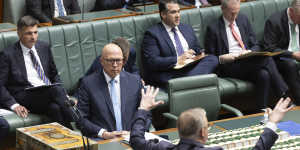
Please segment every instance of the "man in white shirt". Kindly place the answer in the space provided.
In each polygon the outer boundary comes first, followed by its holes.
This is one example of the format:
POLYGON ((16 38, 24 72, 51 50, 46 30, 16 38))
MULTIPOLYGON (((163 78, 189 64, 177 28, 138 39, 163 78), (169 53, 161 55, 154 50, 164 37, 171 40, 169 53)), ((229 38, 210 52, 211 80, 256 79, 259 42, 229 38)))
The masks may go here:
POLYGON ((274 59, 278 68, 278 69, 290 88, 291 97, 296 105, 300 105, 300 83, 299 66, 297 61, 300 61, 299 35, 300 13, 300 0, 293 0, 291 7, 279 12, 277 12, 270 16, 270 18, 266 21, 264 31, 264 46, 266 51, 270 51, 274 52, 279 51, 284 51, 284 53, 274 59))
POLYGON ((249 81, 254 83, 256 87, 257 106, 254 111, 257 111, 268 106, 269 94, 272 88, 275 92, 276 96, 281 97, 285 96, 286 92, 288 91, 288 87, 278 71, 275 63, 271 57, 251 57, 238 60, 237 57, 252 51, 258 51, 261 49, 259 46, 247 16, 239 13, 240 9, 240 0, 223 0, 221 6, 223 14, 212 24, 208 26, 205 38, 205 47, 208 51, 208 53, 218 56, 220 64, 220 76, 236 78, 249 81))
POLYGON ((78 0, 26 0, 26 14, 29 15, 30 15, 37 19, 42 23, 47 22, 52 22, 52 18, 62 16, 66 16, 72 14, 76 14, 81 12, 78 2, 78 0))
POLYGON ((12 110, 21 117, 26 118, 29 112, 42 114, 46 114, 48 116, 54 121, 58 122, 68 127, 70 127, 69 121, 71 121, 72 117, 64 102, 67 100, 66 94, 62 86, 55 86, 47 88, 42 88, 34 90, 26 90, 26 88, 45 86, 57 83, 61 83, 53 58, 49 44, 38 40, 38 33, 37 26, 39 22, 31 16, 24 16, 18 21, 17 28, 18 26, 17 32, 20 40, 11 46, 4 49, 0 54, 0 86, 1 90, 0 97, 0 103, 7 108, 12 110))

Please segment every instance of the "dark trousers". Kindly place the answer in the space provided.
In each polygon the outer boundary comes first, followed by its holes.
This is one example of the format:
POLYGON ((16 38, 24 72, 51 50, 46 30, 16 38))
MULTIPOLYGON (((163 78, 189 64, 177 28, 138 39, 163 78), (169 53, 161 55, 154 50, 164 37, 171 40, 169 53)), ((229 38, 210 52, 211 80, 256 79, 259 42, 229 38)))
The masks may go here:
POLYGON ((278 70, 274 61, 271 57, 251 57, 244 59, 235 61, 235 62, 227 64, 221 66, 221 76, 235 78, 252 82, 255 84, 256 89, 258 106, 257 108, 260 109, 267 107, 268 103, 269 95, 271 86, 277 96, 280 97, 288 90, 288 86, 287 85, 281 76, 278 70))
POLYGON ((70 126, 69 122, 72 121, 72 114, 70 110, 66 105, 65 102, 67 99, 66 94, 61 86, 55 86, 50 88, 46 88, 30 91, 25 91, 24 97, 21 99, 16 101, 22 105, 26 107, 30 112, 40 114, 44 114, 48 116, 53 121, 57 122, 67 127, 71 127, 70 126))
POLYGON ((7 121, 3 118, 0 116, 0 146, 4 144, 5 143, 1 143, 5 141, 4 140, 7 136, 9 132, 9 125, 7 121))
POLYGON ((296 105, 300 105, 300 91, 299 93, 300 87, 300 81, 299 70, 295 61, 295 60, 287 58, 279 58, 281 59, 276 59, 276 61, 275 61, 279 71, 288 85, 290 90, 291 95, 296 105))

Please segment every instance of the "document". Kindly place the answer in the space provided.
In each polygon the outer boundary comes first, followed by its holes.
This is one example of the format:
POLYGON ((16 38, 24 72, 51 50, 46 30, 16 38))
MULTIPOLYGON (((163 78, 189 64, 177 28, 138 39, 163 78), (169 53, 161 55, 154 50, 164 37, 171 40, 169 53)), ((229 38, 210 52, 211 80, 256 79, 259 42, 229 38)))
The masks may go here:
POLYGON ((6 116, 7 115, 15 113, 14 112, 4 109, 0 109, 0 116, 6 116))
POLYGON ((173 68, 176 69, 181 69, 185 67, 189 66, 198 62, 207 55, 200 55, 202 54, 195 56, 194 57, 190 59, 186 59, 183 64, 178 64, 173 68))
MULTIPOLYGON (((168 140, 161 137, 159 137, 159 136, 149 132, 145 132, 145 138, 146 140, 157 139, 159 141, 165 141, 170 143, 172 142, 168 140)), ((126 135, 123 135, 124 141, 129 142, 130 138, 130 134, 126 135)))
POLYGON ((53 87, 58 85, 62 85, 62 83, 54 83, 50 85, 44 85, 40 86, 32 87, 25 88, 25 91, 36 91, 44 89, 53 87))
POLYGON ((242 59, 254 56, 275 56, 283 53, 285 51, 271 52, 266 52, 268 51, 261 52, 257 52, 253 51, 248 53, 247 53, 243 55, 238 56, 236 59, 236 60, 241 59, 242 59))

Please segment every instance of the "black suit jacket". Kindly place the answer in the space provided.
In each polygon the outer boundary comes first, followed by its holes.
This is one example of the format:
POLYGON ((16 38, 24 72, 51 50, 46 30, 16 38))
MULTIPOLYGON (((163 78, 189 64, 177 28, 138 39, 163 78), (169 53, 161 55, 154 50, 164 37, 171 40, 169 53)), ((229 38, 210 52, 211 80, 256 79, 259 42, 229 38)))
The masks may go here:
MULTIPOLYGON (((273 14, 272 14, 268 20, 266 21, 264 31, 264 47, 266 51, 271 51, 273 52, 283 50, 287 50, 289 45, 290 38, 289 33, 289 26, 288 22, 287 9, 284 10, 273 14)), ((279 56, 291 57, 292 53, 293 52, 287 51, 283 54, 279 56)))
MULTIPOLYGON (((54 17, 54 12, 55 6, 54 4, 55 0, 26 0, 26 14, 29 15, 30 15, 39 20, 41 23, 46 22, 52 22, 52 18, 54 17)), ((81 11, 77 0, 63 0, 63 2, 67 15, 72 14, 80 13, 81 11)))
MULTIPOLYGON (((27 74, 24 60, 23 53, 21 47, 20 42, 16 42, 15 44, 9 47, 4 49, 0 54, 0 92, 1 90, 0 97, 0 101, 5 107, 9 108, 18 101, 23 99, 25 93, 23 89, 33 86, 29 82, 27 78, 27 74)), ((52 83, 60 82, 60 80, 53 58, 50 47, 47 43, 40 41, 36 42, 35 47, 40 58, 41 63, 44 71, 46 75, 52 83)))
MULTIPOLYGON (((99 72, 95 72, 85 77, 81 81, 81 85, 77 94, 79 98, 78 104, 78 108, 82 115, 83 119, 78 122, 79 127, 83 133, 87 136, 92 137, 97 137, 98 132, 103 128, 110 132, 116 130, 115 117, 112 103, 109 92, 108 85, 106 81, 102 70, 99 72)), ((141 79, 137 76, 129 73, 123 70, 120 74, 121 113, 122 115, 122 124, 123 130, 130 131, 131 127, 131 123, 135 113, 140 103, 141 95, 141 90, 142 86, 141 79)))
MULTIPOLYGON (((204 147, 204 145, 199 142, 189 139, 180 139, 180 141, 178 145, 174 145, 170 143, 164 141, 158 142, 154 140, 146 141, 144 135, 145 131, 145 127, 147 120, 151 120, 151 112, 143 110, 138 110, 134 118, 133 125, 130 136, 130 143, 131 147, 135 150, 222 150, 222 148, 220 147, 212 147, 208 148, 204 147)), ((266 127, 264 131, 261 135, 253 150, 269 150, 278 138, 278 135, 270 129, 266 127)))
MULTIPOLYGON (((218 56, 229 53, 228 41, 225 27, 225 23, 222 15, 217 21, 217 22, 212 24, 207 27, 207 31, 205 37, 205 48, 207 52, 208 53, 218 56)), ((256 51, 260 50, 260 48, 257 41, 251 25, 247 17, 248 16, 242 15, 244 14, 239 14, 236 20, 236 23, 240 31, 241 37, 246 49, 248 49, 256 51)))
POLYGON ((125 4, 125 0, 96 0, 95 6, 93 10, 94 11, 100 11, 105 10, 118 9, 124 7, 125 4))

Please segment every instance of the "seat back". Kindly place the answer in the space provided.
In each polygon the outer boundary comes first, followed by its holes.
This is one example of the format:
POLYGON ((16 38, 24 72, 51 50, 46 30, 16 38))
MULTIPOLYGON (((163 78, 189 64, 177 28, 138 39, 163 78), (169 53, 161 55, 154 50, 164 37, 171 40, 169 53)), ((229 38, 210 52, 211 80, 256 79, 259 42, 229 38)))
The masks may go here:
POLYGON ((221 107, 220 102, 220 97, 218 87, 218 82, 216 74, 209 74, 203 75, 186 77, 178 78, 169 80, 168 85, 168 90, 170 109, 170 113, 178 116, 184 111, 188 109, 197 107, 201 107, 206 110, 207 114, 206 114, 209 121, 212 121, 217 119, 220 108, 221 107))
POLYGON ((4 0, 3 3, 3 22, 8 22, 12 23, 17 24, 18 19, 24 16, 26 7, 25 2, 25 0, 4 0))

